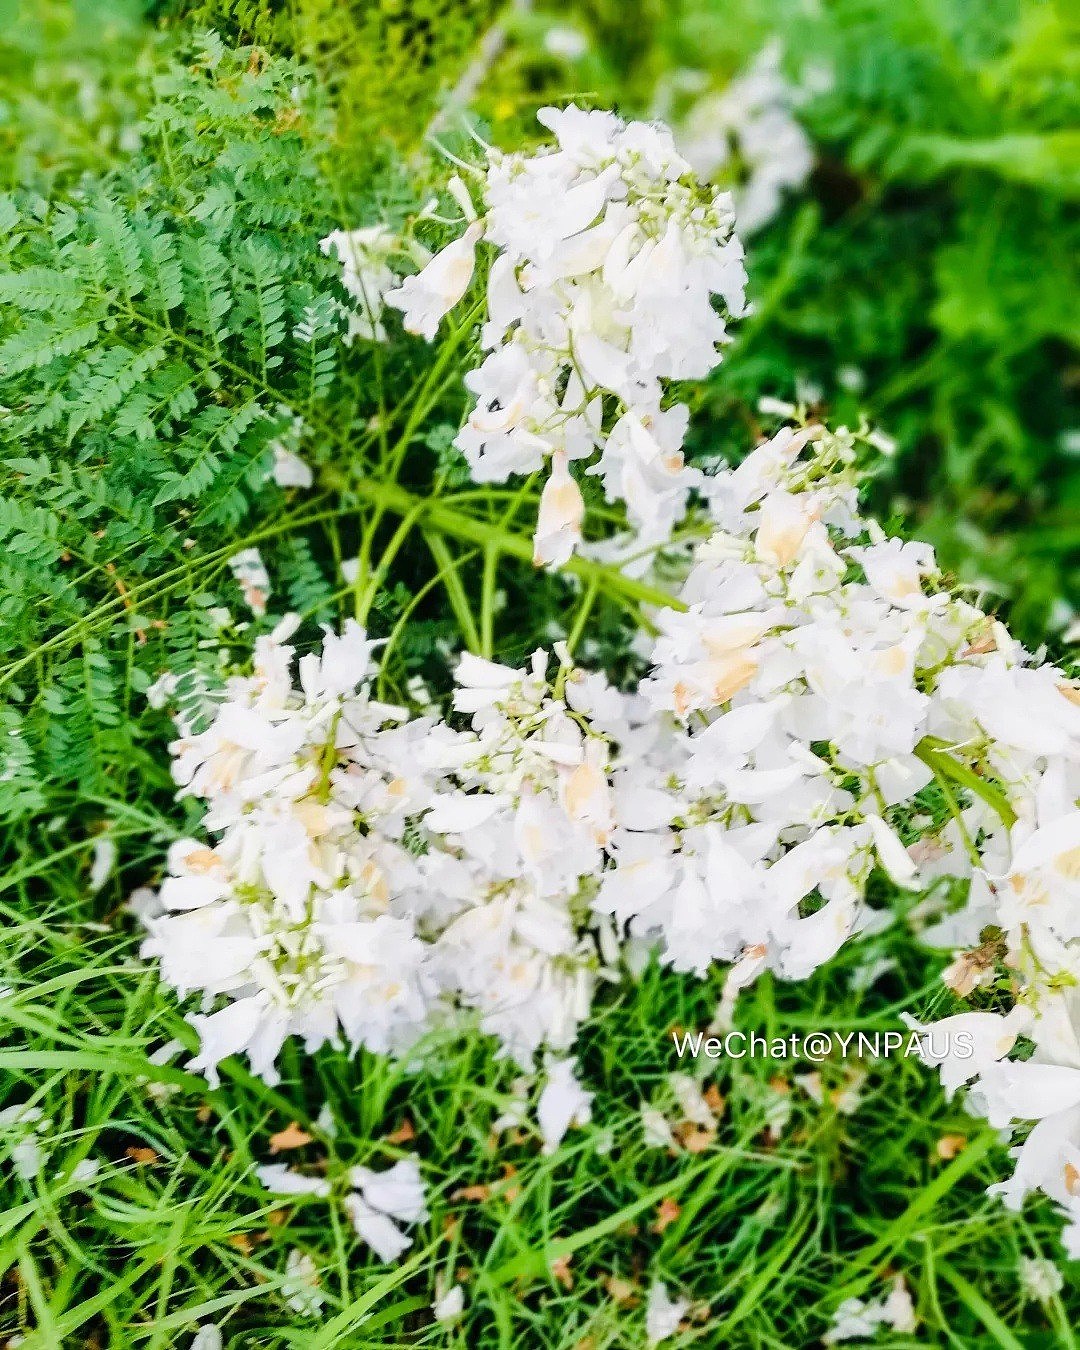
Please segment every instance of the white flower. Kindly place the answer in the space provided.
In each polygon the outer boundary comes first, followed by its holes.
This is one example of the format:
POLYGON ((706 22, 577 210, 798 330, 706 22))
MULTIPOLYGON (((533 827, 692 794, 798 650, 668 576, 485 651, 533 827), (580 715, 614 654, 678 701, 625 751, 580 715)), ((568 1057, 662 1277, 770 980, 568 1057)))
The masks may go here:
POLYGON ((382 1262, 393 1262, 412 1244, 412 1238, 405 1233, 400 1225, 409 1225, 426 1220, 428 1214, 424 1201, 424 1188, 416 1161, 409 1159, 400 1161, 384 1172, 377 1173, 365 1167, 354 1167, 350 1173, 350 1182, 355 1189, 345 1198, 344 1204, 356 1232, 374 1251, 382 1262))
POLYGON ((274 448, 274 458, 272 476, 275 483, 282 487, 290 487, 311 488, 313 481, 313 473, 310 465, 294 452, 278 444, 274 448))
POLYGON ((666 1285, 658 1280, 652 1283, 649 1290, 646 1306, 646 1337, 648 1345, 654 1346, 673 1336, 677 1331, 681 1320, 689 1308, 689 1300, 670 1297, 666 1285))
POLYGON ((668 1083, 675 1097, 682 1118, 697 1125, 711 1128, 715 1123, 715 1116, 704 1096, 697 1080, 687 1074, 675 1072, 668 1075, 668 1083))
POLYGON ((639 1108, 645 1146, 652 1148, 676 1148, 676 1141, 672 1128, 666 1117, 658 1108, 642 1103, 639 1108))
POLYGON ((317 1316, 323 1308, 325 1297, 320 1290, 318 1267, 310 1254, 293 1247, 288 1254, 285 1277, 281 1290, 282 1296, 289 1308, 300 1316, 309 1318, 317 1316))
POLYGON ((15 1173, 20 1179, 29 1180, 39 1176, 44 1166, 47 1155, 38 1139, 28 1136, 14 1144, 11 1149, 11 1160, 15 1173))
POLYGON ((267 602, 271 593, 270 579, 258 548, 252 547, 234 554, 228 561, 228 565, 244 596, 245 602, 255 616, 262 616, 266 611, 267 602))
POLYGON ((570 1126, 587 1124, 591 1118, 591 1103, 593 1095, 582 1088, 575 1075, 576 1060, 572 1058, 547 1060, 547 1079, 537 1106, 537 1116, 545 1154, 554 1152, 570 1126))
POLYGON ((39 1106, 19 1103, 0 1110, 0 1137, 11 1137, 10 1151, 11 1163, 16 1175, 23 1180, 31 1180, 40 1174, 47 1160, 48 1152, 43 1140, 51 1128, 51 1123, 39 1106))
POLYGON ((964 1013, 942 1019, 926 1028, 907 1017, 908 1025, 923 1035, 920 1041, 920 1054, 925 1062, 939 1068, 943 1088, 950 1098, 961 1086, 998 1063, 1012 1048, 1027 1019, 1022 1009, 1015 1009, 1006 1016, 994 1013, 980 1012, 964 1013))
POLYGON ((465 1302, 464 1287, 456 1282, 446 1292, 436 1299, 432 1306, 433 1316, 437 1322, 445 1324, 452 1323, 458 1320, 463 1314, 465 1302))
POLYGON ((108 832, 98 835, 94 842, 92 864, 88 884, 91 892, 96 893, 102 888, 115 867, 117 852, 115 841, 108 832))
POLYGON ((383 1263, 395 1262, 411 1244, 413 1240, 395 1224, 392 1219, 376 1210, 355 1193, 351 1193, 344 1199, 344 1206, 355 1231, 383 1263))
POLYGON ((551 458, 551 472, 542 492, 535 537, 534 564, 561 566, 567 562, 580 541, 585 508, 580 489, 569 471, 565 453, 556 451, 551 458))
POLYGON ((223 1340, 220 1329, 215 1324, 203 1324, 198 1328, 190 1346, 190 1350, 222 1350, 223 1340))
POLYGON ((917 873, 916 867, 895 831, 879 816, 871 812, 864 817, 871 832, 880 863, 895 884, 906 889, 917 889, 914 884, 917 873))
POLYGON ((313 472, 309 464, 299 455, 298 451, 307 429, 304 419, 297 415, 292 415, 287 407, 283 406, 279 409, 280 415, 288 420, 280 436, 269 444, 273 455, 271 477, 278 486, 285 488, 291 487, 310 488, 313 482, 313 472))
POLYGON ((71 1184, 80 1187, 88 1187, 96 1180, 101 1168, 101 1160, 93 1158, 84 1158, 78 1162, 71 1172, 68 1178, 71 1184))
POLYGON ((321 250, 326 256, 333 252, 342 266, 342 284, 355 303, 355 308, 349 311, 347 341, 351 342, 357 338, 384 342, 386 334, 381 320, 388 292, 397 280, 387 261, 397 247, 396 237, 381 224, 347 231, 336 230, 319 242, 321 250))
POLYGON ((475 264, 475 247, 484 227, 478 222, 472 222, 463 235, 436 254, 419 274, 405 279, 399 287, 385 294, 385 303, 403 311, 405 329, 431 341, 442 318, 461 300, 471 281, 475 264))
POLYGON ((280 1195, 311 1195, 321 1198, 328 1198, 331 1192, 330 1184, 325 1178, 306 1176, 295 1171, 286 1165, 274 1163, 257 1166, 256 1173, 260 1182, 267 1190, 280 1195))
POLYGON ((1019 1284, 1026 1298, 1046 1303, 1050 1302, 1064 1288, 1064 1275, 1049 1259, 1041 1258, 1021 1257, 1018 1263, 1019 1284))
POLYGON ((916 1329, 917 1321, 912 1300, 903 1276, 895 1275, 889 1294, 879 1301, 867 1301, 857 1298, 846 1299, 837 1308, 832 1325, 822 1338, 826 1345, 852 1340, 864 1340, 873 1338, 878 1328, 884 1326, 898 1332, 911 1333, 916 1329))
POLYGON ((424 1188, 415 1159, 404 1159, 399 1161, 384 1172, 375 1172, 365 1167, 354 1167, 350 1172, 350 1182, 371 1206, 392 1217, 410 1223, 421 1221, 427 1217, 424 1201, 424 1188))

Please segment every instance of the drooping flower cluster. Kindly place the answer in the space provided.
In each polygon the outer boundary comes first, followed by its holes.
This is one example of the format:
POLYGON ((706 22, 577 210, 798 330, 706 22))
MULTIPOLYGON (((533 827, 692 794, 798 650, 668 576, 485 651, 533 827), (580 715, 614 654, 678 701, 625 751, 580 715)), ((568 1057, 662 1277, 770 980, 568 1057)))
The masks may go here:
POLYGON ((950 966, 949 979, 964 994, 992 977, 995 956, 1010 967, 1019 1003, 1012 1013, 966 1013, 981 1048, 973 1060, 946 1066, 950 1089, 970 1079, 993 1124, 1039 1119, 1005 1194, 1013 1201, 1038 1184, 1080 1220, 1080 1065, 1076 981, 1080 966, 1080 695, 1059 670, 1035 662, 994 619, 941 585, 931 549, 889 538, 857 511, 858 435, 790 426, 703 486, 716 532, 698 548, 677 605, 660 614, 651 672, 629 696, 574 667, 562 651, 552 679, 543 652, 524 670, 464 656, 452 703, 467 729, 378 704, 370 695, 372 645, 354 624, 299 663, 300 689, 293 688, 287 626, 257 644, 254 675, 231 678, 211 727, 175 743, 175 774, 183 790, 205 799, 212 846, 190 839, 175 844, 146 949, 177 989, 202 993, 200 1068, 239 1050, 268 1078, 284 1038, 297 1033, 312 1048, 337 1037, 378 1050, 397 1049, 454 1010, 466 1010, 524 1067, 543 1049, 569 1050, 599 977, 616 978, 623 939, 645 940, 674 968, 704 974, 715 962, 731 963, 722 1014, 729 1017, 737 990, 767 968, 788 979, 804 978, 880 915, 865 902, 875 868, 903 887, 928 890, 943 875, 968 884, 967 907, 938 924, 938 941, 976 949, 950 966), (1005 1058, 1022 1032, 1037 1049, 1024 1063, 1005 1058))
POLYGON ((951 600, 947 621, 932 604, 914 603, 929 554, 882 539, 860 545, 874 533, 857 515, 854 479, 855 437, 807 427, 785 429, 734 469, 720 473, 707 486, 717 531, 700 549, 681 596, 685 609, 660 615, 653 670, 642 686, 642 700, 652 713, 652 745, 616 778, 616 795, 626 804, 613 845, 617 864, 603 879, 597 904, 631 930, 661 938, 663 957, 677 968, 702 973, 715 961, 737 961, 730 977, 737 988, 768 966, 787 978, 804 978, 871 918, 862 901, 876 862, 900 885, 910 885, 915 869, 889 820, 890 810, 923 789, 932 775, 913 752, 925 732, 930 699, 920 686, 920 669, 948 656, 983 616, 951 600))
MULTIPOLYGON (((662 936, 667 960, 700 971, 708 961, 738 958, 729 978, 738 986, 768 964, 788 978, 807 975, 868 919, 862 900, 873 857, 898 885, 925 889, 947 876, 967 887, 967 903, 927 935, 962 951, 945 976, 964 995, 1007 971, 1015 1003, 1012 1011, 963 1013, 941 1029, 972 1033, 976 1055, 944 1052, 943 1079, 950 1092, 970 1080, 973 1101, 997 1128, 1037 1122, 1017 1156, 1016 1174, 1001 1190, 1012 1205, 1037 1186, 1065 1207, 1069 1251, 1080 1253, 1080 716, 1080 685, 1024 650, 998 621, 942 587, 931 548, 890 538, 856 512, 853 438, 808 427, 785 430, 708 485, 709 504, 721 528, 701 549, 681 597, 689 608, 662 614, 653 673, 642 688, 650 702, 688 727, 684 741, 658 733, 655 752, 628 772, 655 764, 654 782, 667 775, 669 802, 655 796, 653 819, 612 840, 617 865, 605 876, 598 901, 620 919, 662 936), (1007 1058, 1022 1045, 1033 1051, 1027 1059, 1007 1058)), ((924 1044, 931 1063, 941 1059, 931 1035, 924 1044)))
MULTIPOLYGON (((480 184, 481 216, 460 179, 450 185, 465 217, 466 229, 414 276, 388 292, 378 268, 360 290, 376 290, 403 313, 406 328, 431 340, 442 317, 462 298, 472 277, 476 246, 482 239, 494 248, 481 341, 487 357, 465 380, 476 404, 456 441, 478 482, 495 482, 549 468, 536 534, 536 562, 557 565, 566 562, 580 542, 584 505, 571 463, 590 461, 589 472, 601 476, 608 500, 625 502, 631 523, 646 546, 667 539, 700 475, 685 466, 682 451, 689 410, 665 397, 669 381, 702 378, 716 366, 728 335, 725 318, 742 314, 746 278, 728 194, 700 187, 665 126, 623 121, 608 112, 585 112, 572 105, 538 114, 559 143, 529 155, 491 151, 480 184)), ((360 285, 344 250, 357 231, 340 237, 348 287, 360 285)))
POLYGON ((621 730, 622 699, 599 677, 583 675, 561 660, 554 685, 548 682, 546 655, 537 652, 527 672, 465 655, 458 668, 454 708, 471 716, 472 728, 462 733, 441 727, 429 742, 428 762, 447 776, 447 787, 436 795, 425 826, 442 837, 442 847, 425 859, 425 874, 444 923, 434 945, 441 983, 481 1015, 481 1023, 524 1065, 543 1044, 560 1050, 572 1045, 579 1021, 587 1014, 600 961, 589 902, 614 825, 610 781, 613 740, 621 730))
POLYGON ((950 834, 922 844, 935 867, 971 877, 967 907, 944 926, 943 940, 963 949, 945 974, 955 990, 965 994, 1005 973, 1013 1005, 1006 1011, 973 1011, 947 1018, 927 1028, 923 1057, 940 1068, 943 1085, 950 1094, 970 1083, 969 1102, 997 1128, 1029 1132, 1014 1152, 1016 1164, 1012 1178, 994 1188, 1012 1208, 1019 1208, 1028 1192, 1039 1188, 1060 1206, 1067 1223, 1062 1237, 1069 1255, 1080 1258, 1080 686, 1049 666, 1035 666, 1005 636, 977 665, 943 672, 943 693, 952 723, 941 732, 964 746, 980 780, 995 786, 989 803, 974 795, 950 834), (955 1048, 961 1030, 974 1042, 974 1054, 959 1054, 955 1048))

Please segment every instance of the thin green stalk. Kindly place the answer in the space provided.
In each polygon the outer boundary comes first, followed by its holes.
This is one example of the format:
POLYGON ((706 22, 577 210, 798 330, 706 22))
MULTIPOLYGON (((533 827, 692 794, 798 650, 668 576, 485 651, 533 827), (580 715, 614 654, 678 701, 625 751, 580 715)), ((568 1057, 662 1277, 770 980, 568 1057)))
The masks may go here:
MULTIPOLYGON (((388 692, 387 672, 389 661, 389 657, 412 615, 419 605, 436 586, 440 584, 441 578, 436 574, 418 589, 400 615, 380 651, 377 691, 380 700, 386 701, 388 692)), ((461 567, 473 560, 476 555, 475 550, 458 558, 457 566, 461 567)))
MULTIPOLYGON (((379 564, 359 595, 356 607, 356 618, 361 624, 365 624, 372 604, 395 556, 407 540, 412 529, 422 512, 423 503, 419 502, 415 508, 403 516, 395 532, 383 550, 379 564)), ((358 587, 362 579, 358 577, 358 587)))
POLYGON ((482 650, 481 638, 459 574, 459 565, 453 558, 443 536, 434 530, 423 529, 424 537, 440 570, 439 575, 467 646, 473 653, 480 654, 482 650))
POLYGON ((492 659, 494 646, 494 619, 497 571, 499 554, 498 545, 490 544, 484 547, 481 589, 480 628, 481 654, 488 659, 492 659))
MULTIPOLYGON (((416 518, 422 528, 434 529, 437 533, 483 547, 495 543, 503 553, 532 563, 533 547, 531 539, 453 509, 436 499, 424 500, 395 483, 362 478, 348 484, 357 494, 399 517, 420 508, 416 518)), ((684 610, 688 607, 681 600, 667 592, 624 575, 615 567, 575 556, 562 568, 563 573, 575 576, 587 583, 595 580, 602 591, 647 605, 684 610)))
POLYGON ((598 584, 595 579, 589 583, 577 612, 574 623, 566 640, 567 651, 572 655, 582 634, 596 599, 598 591, 598 584))

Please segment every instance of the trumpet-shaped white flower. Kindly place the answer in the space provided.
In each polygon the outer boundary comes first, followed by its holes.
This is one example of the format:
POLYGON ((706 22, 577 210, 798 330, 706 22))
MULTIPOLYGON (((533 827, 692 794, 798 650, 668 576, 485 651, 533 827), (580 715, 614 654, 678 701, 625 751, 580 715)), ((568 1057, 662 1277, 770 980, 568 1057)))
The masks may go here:
POLYGON ((431 341, 442 318, 462 299, 471 281, 475 265, 475 247, 483 227, 477 222, 472 222, 462 236, 448 245, 432 258, 419 274, 405 279, 399 287, 386 293, 384 302, 403 311, 405 329, 431 341))
POLYGON ((556 452, 552 455, 551 472, 542 493, 535 537, 534 560, 535 564, 561 566, 568 561, 580 541, 585 509, 581 491, 569 470, 565 452, 556 452))

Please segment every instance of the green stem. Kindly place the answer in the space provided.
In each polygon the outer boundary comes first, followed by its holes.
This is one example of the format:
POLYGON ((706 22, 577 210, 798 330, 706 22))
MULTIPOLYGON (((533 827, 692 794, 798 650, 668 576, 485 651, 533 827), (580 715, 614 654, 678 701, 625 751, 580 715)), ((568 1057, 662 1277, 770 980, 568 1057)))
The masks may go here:
POLYGON ((582 634, 596 598, 598 587, 595 580, 590 582, 580 605, 573 625, 566 641, 566 650, 572 655, 582 634))
POLYGON ((475 654, 481 654, 483 645, 458 569, 459 565, 452 556, 445 539, 440 533, 425 529, 423 533, 426 541, 439 568, 439 575, 467 646, 475 654))
POLYGON ((964 821, 961 809, 947 779, 932 761, 927 764, 933 774, 951 815, 956 824, 969 857, 974 867, 979 868, 982 864, 981 858, 964 821))
MULTIPOLYGON (((387 673, 390 656, 413 614, 420 604, 441 582, 441 576, 436 574, 417 590, 398 618, 380 652, 378 680, 378 696, 381 701, 387 701, 389 688, 387 673)), ((456 566, 464 566, 475 558, 475 551, 460 557, 457 561, 456 566)), ((4 886, 0 882, 0 890, 4 886)))
MULTIPOLYGON (((421 528, 477 545, 481 548, 492 546, 513 557, 532 563, 533 545, 530 539, 507 530, 495 523, 483 521, 453 509, 436 499, 423 499, 395 483, 359 478, 336 485, 351 490, 380 509, 399 517, 415 512, 421 528)), ((662 608, 687 609, 685 603, 669 593, 624 575, 616 568, 575 556, 561 570, 580 579, 587 585, 594 582, 604 592, 662 608)))
POLYGON ((484 548, 481 593, 480 628, 481 643, 480 651, 485 658, 492 659, 494 647, 494 618, 498 561, 499 553, 496 545, 489 545, 484 548))
POLYGON ((372 604, 395 556, 406 541, 422 510, 422 501, 412 511, 405 514, 401 519, 398 527, 384 549, 378 565, 364 587, 357 604, 356 617, 359 623, 365 624, 372 604))

